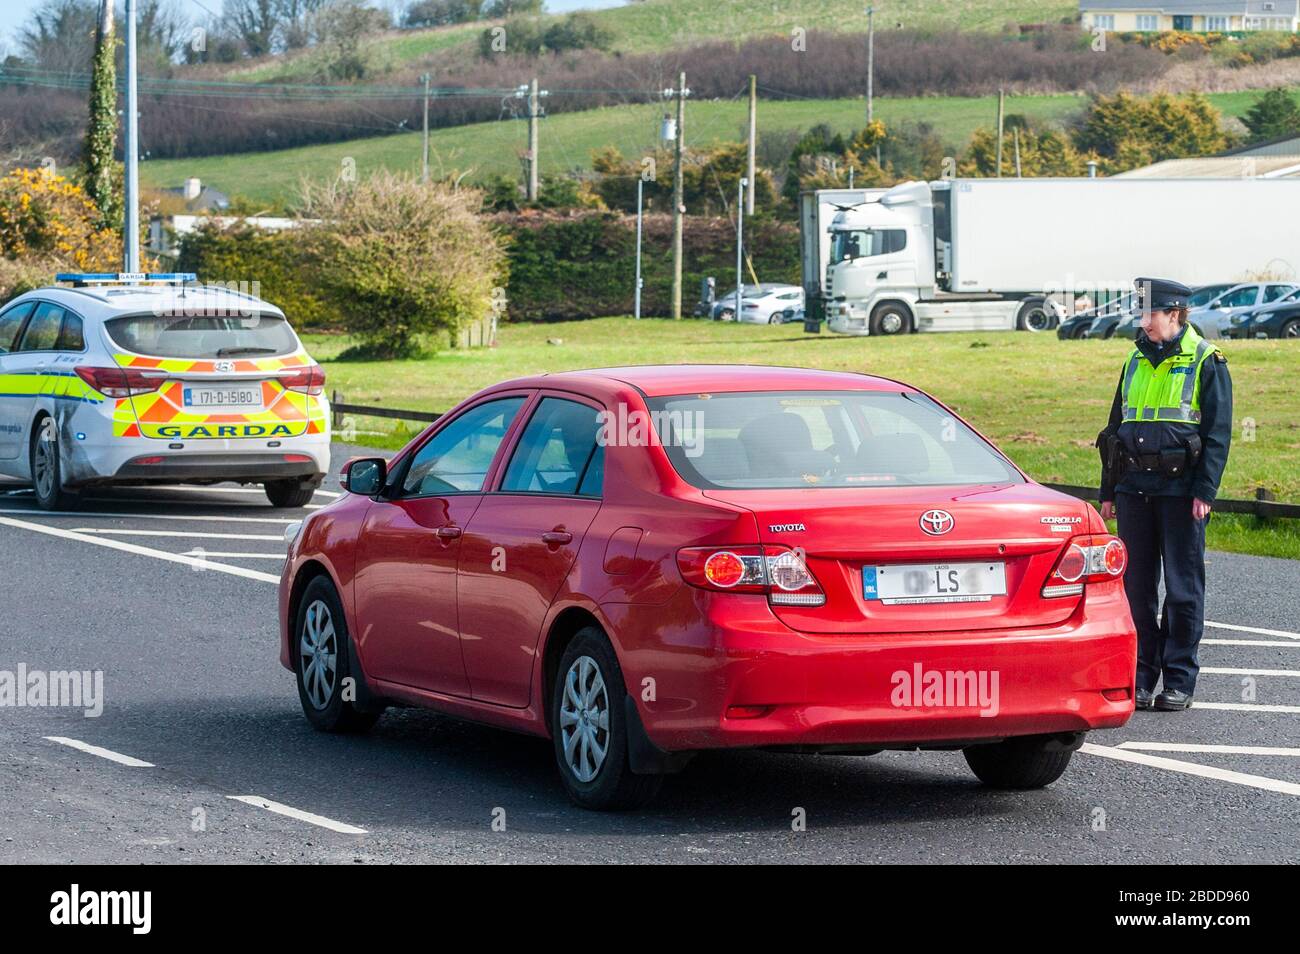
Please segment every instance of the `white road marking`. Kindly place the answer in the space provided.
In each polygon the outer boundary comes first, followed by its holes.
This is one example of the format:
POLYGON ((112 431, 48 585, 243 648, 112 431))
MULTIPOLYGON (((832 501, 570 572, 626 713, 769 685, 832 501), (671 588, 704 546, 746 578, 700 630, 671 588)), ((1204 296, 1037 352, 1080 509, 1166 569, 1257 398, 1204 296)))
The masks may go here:
POLYGON ((1300 640, 1300 632, 1286 631, 1215 622, 1206 620, 1204 626, 1235 631, 1300 640))
POLYGON ((180 554, 146 547, 124 541, 82 533, 52 526, 0 516, 0 525, 13 527, 71 540, 185 565, 197 569, 223 573, 274 584, 279 584, 279 576, 234 565, 217 563, 180 554))
POLYGON ((75 527, 71 530, 76 533, 121 536, 136 536, 182 538, 197 538, 243 540, 270 541, 283 542, 283 535, 268 535, 178 531, 164 531, 106 528, 75 527))
POLYGON ((17 508, 0 508, 0 514, 7 514, 56 517, 65 518, 98 518, 218 522, 257 523, 288 525, 299 521, 291 518, 279 518, 182 514, 158 514, 66 511, 50 512, 17 508))
POLYGON ((1088 754, 1214 780, 1280 793, 1300 796, 1300 784, 1207 766, 1192 762, 1167 758, 1113 747, 1084 742, 1079 751, 1088 754))
POLYGON ((206 551, 199 549, 186 551, 186 555, 198 557, 221 558, 263 559, 282 560, 286 559, 284 554, 244 552, 227 552, 206 551))
POLYGON ((148 768, 155 767, 154 764, 78 740, 65 737, 49 736, 44 739, 56 743, 130 767, 148 768))
POLYGON ((330 819, 326 817, 298 809, 255 795, 228 795, 227 798, 325 828, 343 834, 366 834, 368 830, 330 819))
POLYGON ((1211 667, 1200 667, 1200 673, 1229 675, 1266 676, 1274 676, 1300 678, 1300 670, 1247 669, 1239 668, 1211 667))
POLYGON ((1239 746, 1215 744, 1196 744, 1127 741, 1119 744, 1118 748, 1133 750, 1164 751, 1190 753, 1211 753, 1300 757, 1300 748, 1261 746, 1239 746))
POLYGON ((1300 649, 1300 642, 1255 640, 1215 639, 1201 639, 1201 645, 1220 645, 1247 646, 1274 647, 1300 649))
POLYGON ((1257 712, 1300 713, 1300 705, 1282 705, 1238 703, 1202 702, 1193 702, 1193 709, 1257 712))

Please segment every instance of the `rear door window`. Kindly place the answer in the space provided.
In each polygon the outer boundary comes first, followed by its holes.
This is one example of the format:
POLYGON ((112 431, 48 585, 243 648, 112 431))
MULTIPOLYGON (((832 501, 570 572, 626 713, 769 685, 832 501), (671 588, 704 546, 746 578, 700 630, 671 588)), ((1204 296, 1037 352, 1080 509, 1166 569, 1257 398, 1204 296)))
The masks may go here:
POLYGON ((85 349, 82 318, 66 311, 63 322, 54 350, 79 352, 85 349))
MULTIPOLYGON (((594 478, 591 482, 585 480, 597 455, 598 412, 595 408, 578 402, 548 397, 541 401, 519 440, 501 484, 500 491, 567 495, 600 494, 594 478)), ((603 453, 598 466, 603 471, 603 453)))

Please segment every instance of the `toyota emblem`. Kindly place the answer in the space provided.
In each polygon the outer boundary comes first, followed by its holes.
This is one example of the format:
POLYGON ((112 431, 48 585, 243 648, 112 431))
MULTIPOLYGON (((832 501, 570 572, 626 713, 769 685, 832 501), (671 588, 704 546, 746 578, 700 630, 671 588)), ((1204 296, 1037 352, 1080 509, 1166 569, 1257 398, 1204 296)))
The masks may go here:
POLYGON ((922 514, 919 519, 920 528, 926 533, 932 535, 940 535, 948 532, 953 528, 955 521, 951 514, 943 510, 933 509, 922 514))

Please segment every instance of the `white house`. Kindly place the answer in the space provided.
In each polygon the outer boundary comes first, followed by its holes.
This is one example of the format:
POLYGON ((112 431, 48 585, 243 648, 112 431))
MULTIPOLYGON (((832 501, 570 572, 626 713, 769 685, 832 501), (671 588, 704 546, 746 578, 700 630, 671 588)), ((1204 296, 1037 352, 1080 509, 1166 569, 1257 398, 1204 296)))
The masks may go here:
POLYGON ((1084 28, 1123 32, 1187 31, 1192 32, 1226 32, 1268 30, 1297 32, 1300 28, 1300 0, 1151 0, 1080 0, 1081 21, 1084 28))

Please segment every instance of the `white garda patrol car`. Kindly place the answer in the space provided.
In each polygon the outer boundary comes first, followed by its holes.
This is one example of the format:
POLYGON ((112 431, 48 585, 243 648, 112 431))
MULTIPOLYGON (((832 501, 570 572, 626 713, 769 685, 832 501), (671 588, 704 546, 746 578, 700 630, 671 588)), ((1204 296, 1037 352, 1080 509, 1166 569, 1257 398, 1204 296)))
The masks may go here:
POLYGON ((197 286, 193 273, 58 275, 72 287, 47 287, 23 294, 0 308, 0 474, 32 482, 39 505, 49 510, 73 508, 81 489, 103 485, 237 482, 262 484, 273 506, 299 507, 307 503, 329 467, 330 419, 322 369, 310 358, 281 310, 260 298, 215 286, 197 286))

